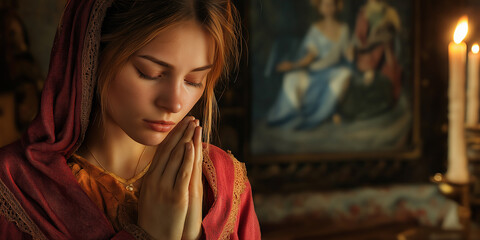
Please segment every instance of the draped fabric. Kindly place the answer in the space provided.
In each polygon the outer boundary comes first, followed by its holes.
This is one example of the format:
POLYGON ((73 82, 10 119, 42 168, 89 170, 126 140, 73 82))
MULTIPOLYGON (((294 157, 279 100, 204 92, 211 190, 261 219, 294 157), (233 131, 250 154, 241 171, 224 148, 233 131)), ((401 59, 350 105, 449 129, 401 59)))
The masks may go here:
MULTIPOLYGON (((116 232, 104 213, 99 209, 83 190, 67 164, 67 160, 76 150, 83 140, 88 123, 96 77, 101 26, 106 10, 113 0, 70 0, 67 4, 53 44, 49 71, 42 94, 40 112, 19 141, 0 149, 0 239, 135 239, 144 236, 133 228, 116 232)), ((209 185, 214 193, 214 203, 205 218, 203 224, 206 239, 258 239, 260 233, 252 202, 250 186, 239 162, 233 159, 226 153, 215 147, 211 147, 210 157, 209 174, 209 185), (235 205, 239 208, 239 212, 234 213, 235 205)))

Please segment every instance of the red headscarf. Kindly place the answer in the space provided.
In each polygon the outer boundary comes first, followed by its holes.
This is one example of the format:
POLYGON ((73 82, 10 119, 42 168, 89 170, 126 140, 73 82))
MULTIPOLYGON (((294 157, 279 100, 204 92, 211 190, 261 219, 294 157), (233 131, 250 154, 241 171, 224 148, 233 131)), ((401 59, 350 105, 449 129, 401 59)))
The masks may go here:
POLYGON ((82 141, 88 124, 96 73, 101 27, 104 15, 112 0, 72 0, 67 3, 61 23, 57 32, 52 50, 49 71, 42 95, 40 112, 20 141, 10 145, 0 150, 0 179, 21 205, 29 217, 41 230, 47 239, 106 239, 115 233, 110 223, 87 196, 78 184, 66 162, 67 158, 78 148, 82 141))

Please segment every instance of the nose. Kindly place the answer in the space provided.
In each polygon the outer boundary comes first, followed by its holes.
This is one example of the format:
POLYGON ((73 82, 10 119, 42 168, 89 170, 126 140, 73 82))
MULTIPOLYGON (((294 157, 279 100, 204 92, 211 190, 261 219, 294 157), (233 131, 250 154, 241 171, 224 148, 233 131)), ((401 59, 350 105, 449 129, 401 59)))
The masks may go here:
POLYGON ((183 107, 182 100, 182 93, 183 87, 178 83, 184 81, 166 81, 164 85, 163 83, 161 89, 158 93, 159 93, 155 101, 156 106, 165 110, 172 113, 177 113, 181 111, 183 107))

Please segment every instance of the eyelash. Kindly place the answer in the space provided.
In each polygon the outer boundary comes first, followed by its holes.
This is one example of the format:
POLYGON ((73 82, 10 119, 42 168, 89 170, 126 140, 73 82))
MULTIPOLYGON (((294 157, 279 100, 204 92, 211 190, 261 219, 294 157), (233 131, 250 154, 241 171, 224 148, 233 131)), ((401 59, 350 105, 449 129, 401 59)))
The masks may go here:
POLYGON ((138 73, 141 79, 142 78, 148 80, 157 80, 161 78, 163 76, 161 75, 158 77, 151 77, 146 75, 139 71, 138 72, 138 73))
POLYGON ((201 83, 196 83, 184 80, 188 83, 187 84, 197 88, 200 88, 204 85, 201 83))
MULTIPOLYGON (((139 70, 137 68, 137 71, 139 75, 139 77, 147 80, 156 80, 160 79, 163 75, 161 75, 157 77, 151 77, 144 74, 139 70)), ((197 88, 200 88, 204 85, 201 83, 196 83, 185 80, 185 81, 187 84, 197 88)))

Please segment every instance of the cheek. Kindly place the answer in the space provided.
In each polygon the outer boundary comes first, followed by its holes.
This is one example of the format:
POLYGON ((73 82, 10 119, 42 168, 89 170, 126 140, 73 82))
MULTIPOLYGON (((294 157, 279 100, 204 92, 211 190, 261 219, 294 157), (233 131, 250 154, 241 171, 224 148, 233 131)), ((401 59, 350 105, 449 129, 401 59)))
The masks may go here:
POLYGON ((113 110, 114 112, 123 111, 127 113, 135 113, 140 107, 145 104, 149 93, 145 91, 145 87, 141 83, 136 77, 135 75, 128 71, 123 70, 113 79, 109 86, 108 93, 107 107, 113 110))

